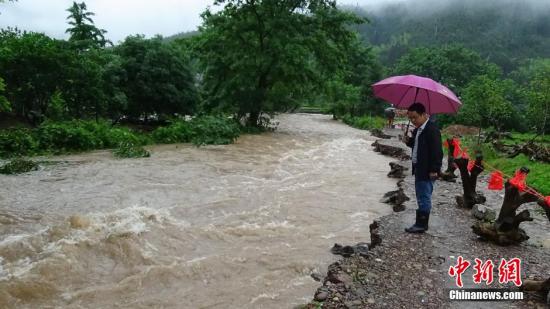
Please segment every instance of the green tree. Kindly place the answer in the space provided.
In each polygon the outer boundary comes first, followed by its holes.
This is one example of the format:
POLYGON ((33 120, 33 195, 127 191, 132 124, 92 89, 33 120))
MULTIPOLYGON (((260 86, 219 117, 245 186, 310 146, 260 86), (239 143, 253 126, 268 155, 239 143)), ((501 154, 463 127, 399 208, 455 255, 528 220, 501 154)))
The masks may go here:
POLYGON ((73 118, 81 118, 94 117, 97 119, 101 116, 105 115, 107 110, 107 99, 104 90, 103 72, 107 61, 104 56, 105 52, 103 50, 93 49, 82 51, 74 51, 67 45, 64 50, 66 62, 64 63, 63 72, 65 77, 62 84, 63 90, 63 97, 66 102, 69 113, 73 118))
POLYGON ((99 48, 104 47, 112 42, 104 38, 107 31, 96 27, 91 17, 95 15, 93 12, 88 12, 85 2, 79 3, 73 2, 73 5, 66 11, 70 13, 67 19, 72 27, 66 29, 66 33, 70 34, 69 42, 73 44, 77 50, 87 50, 91 48, 99 48))
POLYGON ((463 87, 467 85, 476 75, 487 75, 492 78, 498 77, 500 72, 497 66, 482 59, 478 53, 458 45, 451 45, 438 48, 431 48, 423 47, 413 49, 401 58, 392 70, 394 75, 409 74, 414 74, 431 78, 445 85, 459 95, 463 87))
POLYGON ((319 0, 278 0, 216 0, 214 5, 224 5, 223 9, 215 13, 208 10, 203 14, 203 23, 197 46, 204 71, 203 86, 207 109, 220 109, 236 113, 239 118, 248 115, 248 125, 257 126, 262 112, 283 111, 294 107, 301 102, 316 95, 315 90, 320 91, 326 80, 340 69, 345 60, 345 50, 355 39, 356 34, 349 29, 349 25, 364 21, 353 14, 337 10, 335 1, 319 0))
POLYGON ((528 93, 529 103, 527 117, 528 124, 530 129, 534 129, 538 133, 543 135, 550 132, 550 68, 547 67, 546 71, 543 71, 536 75, 534 77, 530 83, 528 93))
POLYGON ((121 65, 125 73, 125 83, 121 89, 126 95, 128 102, 127 113, 134 117, 147 117, 154 114, 172 115, 176 113, 181 114, 192 114, 195 110, 198 103, 198 99, 194 76, 191 74, 185 59, 174 45, 168 43, 164 43, 161 37, 150 39, 145 39, 141 36, 131 36, 126 38, 124 42, 115 48, 116 54, 120 57, 121 65))
POLYGON ((511 80, 506 80, 494 79, 484 74, 473 79, 464 90, 462 99, 463 105, 459 112, 459 119, 463 124, 485 127, 491 126, 498 130, 513 127, 513 121, 515 113, 515 109, 511 102, 507 98, 507 92, 515 86, 511 80))
POLYGON ((64 78, 63 67, 67 61, 61 42, 50 38, 43 34, 22 32, 8 29, 0 31, 0 71, 6 83, 5 95, 12 105, 14 113, 24 117, 31 122, 37 122, 46 114, 50 99, 64 78))

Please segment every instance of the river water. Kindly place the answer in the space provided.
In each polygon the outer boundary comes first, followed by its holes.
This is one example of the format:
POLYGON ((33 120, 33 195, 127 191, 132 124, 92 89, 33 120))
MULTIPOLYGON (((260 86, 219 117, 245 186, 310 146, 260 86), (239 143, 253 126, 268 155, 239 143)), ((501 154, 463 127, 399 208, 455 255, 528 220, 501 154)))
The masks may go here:
POLYGON ((322 115, 291 114, 278 116, 279 128, 273 133, 241 136, 233 145, 197 147, 186 144, 152 146, 150 159, 114 159, 108 150, 49 158, 57 162, 38 171, 16 176, 0 176, 0 308, 288 308, 308 302, 319 284, 310 277, 311 272, 323 273, 336 258, 328 251, 335 242, 349 244, 369 240, 368 226, 374 218, 390 213, 391 207, 378 201, 384 193, 395 188, 395 181, 386 177, 389 159, 373 152, 370 145, 374 139, 365 131, 356 130, 322 115))

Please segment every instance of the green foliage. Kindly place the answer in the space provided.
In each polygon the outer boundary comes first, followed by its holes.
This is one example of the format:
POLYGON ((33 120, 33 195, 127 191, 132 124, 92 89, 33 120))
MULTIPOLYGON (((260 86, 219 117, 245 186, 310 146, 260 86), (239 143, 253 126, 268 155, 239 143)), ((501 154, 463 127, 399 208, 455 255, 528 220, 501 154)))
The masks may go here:
POLYGON ((342 118, 343 122, 353 127, 366 130, 381 129, 385 126, 386 122, 385 118, 379 117, 373 117, 369 116, 355 117, 347 115, 342 118))
POLYGON ((5 84, 3 79, 1 77, 0 80, 0 113, 5 112, 11 112, 12 110, 10 102, 9 102, 3 94, 4 94, 5 90, 5 84))
POLYGON ((32 131, 28 129, 11 129, 7 130, 0 130, 0 157, 6 157, 26 155, 32 154, 36 151, 38 147, 38 143, 34 136, 32 131))
POLYGON ((67 29, 66 32, 70 34, 69 40, 77 50, 82 51, 92 48, 99 48, 104 47, 112 42, 106 40, 104 36, 107 31, 96 27, 91 17, 95 15, 93 12, 88 12, 85 2, 79 3, 73 2, 73 4, 69 9, 65 10, 70 13, 68 17, 69 23, 72 27, 67 29))
POLYGON ((160 127, 156 129, 152 132, 152 137, 155 142, 160 143, 167 143, 165 144, 174 143, 183 143, 190 142, 193 133, 193 129, 191 123, 186 121, 181 120, 173 123, 166 127, 160 127))
POLYGON ((121 87, 128 100, 127 115, 135 117, 166 114, 170 115, 177 114, 192 114, 195 110, 198 103, 198 96, 195 85, 195 81, 186 62, 174 44, 163 43, 162 38, 145 39, 141 36, 131 36, 115 48, 115 52, 120 58, 121 66, 125 73, 126 80, 121 87))
POLYGON ((51 96, 48 108, 46 114, 47 119, 54 121, 60 121, 67 120, 68 118, 67 104, 63 98, 61 91, 58 90, 51 96))
MULTIPOLYGON (((545 134, 550 132, 550 66, 546 66, 544 71, 536 74, 530 83, 527 92, 527 96, 529 99, 529 103, 527 113, 527 120, 530 125, 529 128, 540 134, 545 134)), ((546 60, 550 62, 550 58, 546 60)))
POLYGON ((40 118, 46 113, 50 99, 58 87, 60 81, 64 81, 62 67, 66 60, 66 54, 62 48, 62 42, 51 39, 44 34, 34 33, 22 33, 16 30, 1 30, 0 35, 0 69, 7 85, 5 95, 12 105, 13 112, 17 115, 23 116, 30 121, 36 123, 40 122, 40 118))
POLYGON ((113 153, 116 157, 121 158, 135 158, 150 157, 150 153, 141 146, 134 144, 131 142, 122 142, 117 149, 114 150, 113 153))
POLYGON ((41 125, 36 132, 39 143, 40 149, 50 151, 54 153, 61 153, 69 151, 79 151, 90 150, 96 148, 101 148, 101 140, 97 139, 91 132, 87 130, 77 121, 56 123, 48 122, 41 125))
POLYGON ((238 124, 235 120, 220 116, 202 116, 193 119, 191 122, 192 131, 191 140, 192 143, 198 146, 210 144, 231 144, 240 134, 240 129, 238 124))
POLYGON ((484 75, 494 78, 501 74, 495 65, 483 60, 479 54, 471 50, 465 48, 459 45, 451 45, 437 48, 430 48, 422 47, 413 49, 402 57, 399 60, 392 71, 392 75, 398 75, 413 74, 431 78, 447 86, 459 96, 462 90, 475 76, 484 75))
POLYGON ((238 118, 249 115, 248 124, 257 126, 262 112, 286 111, 295 107, 307 98, 311 98, 327 79, 340 69, 345 60, 345 50, 355 39, 355 35, 347 26, 363 21, 352 14, 340 11, 335 6, 334 1, 255 1, 219 0, 214 4, 224 5, 223 9, 215 13, 208 10, 202 15, 204 21, 195 45, 204 71, 203 88, 206 102, 204 106, 206 110, 221 110, 237 114, 238 118))
POLYGON ((131 143, 137 145, 143 145, 148 143, 148 138, 132 132, 125 128, 113 128, 105 121, 98 122, 73 120, 66 122, 46 122, 36 129, 36 135, 41 151, 51 152, 56 154, 68 152, 117 147, 121 143, 131 143))
POLYGON ((462 100, 463 105, 459 112, 459 121, 464 124, 485 127, 492 126, 499 130, 508 127, 513 127, 513 123, 515 111, 514 107, 508 99, 507 95, 515 86, 511 80, 505 80, 493 79, 488 76, 485 75, 474 78, 465 89, 462 100))
POLYGON ((334 119, 339 118, 347 114, 357 115, 360 102, 360 88, 349 84, 347 84, 340 80, 328 81, 326 87, 326 99, 328 102, 328 106, 327 111, 332 114, 334 119))
POLYGON ((32 161, 23 159, 21 158, 16 158, 7 163, 0 167, 0 174, 17 174, 24 173, 38 169, 38 164, 32 161))

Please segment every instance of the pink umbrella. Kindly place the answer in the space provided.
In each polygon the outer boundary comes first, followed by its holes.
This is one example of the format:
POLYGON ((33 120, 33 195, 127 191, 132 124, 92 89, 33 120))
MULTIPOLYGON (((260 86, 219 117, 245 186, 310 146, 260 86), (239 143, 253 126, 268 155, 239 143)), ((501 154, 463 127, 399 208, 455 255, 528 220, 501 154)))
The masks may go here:
POLYGON ((436 82, 431 79, 414 75, 407 75, 403 76, 393 76, 380 81, 372 85, 374 95, 391 103, 397 108, 406 109, 416 101, 424 105, 428 114, 451 113, 457 113, 462 104, 455 94, 446 87, 436 82))

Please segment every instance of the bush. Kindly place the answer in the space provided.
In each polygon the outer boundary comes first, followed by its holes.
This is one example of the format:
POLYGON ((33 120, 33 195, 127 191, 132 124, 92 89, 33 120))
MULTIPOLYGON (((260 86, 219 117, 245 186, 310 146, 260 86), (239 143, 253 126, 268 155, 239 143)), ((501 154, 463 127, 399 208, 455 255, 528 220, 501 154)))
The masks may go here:
POLYGON ((124 142, 120 144, 118 148, 113 151, 114 155, 119 158, 133 158, 150 157, 150 153, 141 146, 133 144, 134 143, 128 142, 124 142))
POLYGON ((193 119, 190 123, 192 130, 191 142, 197 146, 211 144, 228 144, 233 143, 236 138, 240 135, 240 129, 238 124, 235 120, 219 116, 202 116, 193 119))
POLYGON ((182 120, 183 121, 177 121, 166 127, 162 127, 155 129, 152 133, 152 137, 155 142, 160 143, 183 143, 190 142, 192 137, 192 129, 190 123, 182 120))
POLYGON ((126 128, 112 127, 108 121, 87 121, 75 120, 65 122, 47 122, 39 127, 36 134, 42 151, 50 151, 58 154, 69 151, 82 151, 94 149, 111 148, 118 147, 121 143, 126 142, 136 145, 146 145, 150 140, 145 136, 137 134, 126 128))
POLYGON ((32 154, 38 148, 38 143, 33 135, 32 131, 28 129, 11 129, 0 131, 0 157, 6 157, 24 155, 32 154))
POLYGON ((68 151, 80 151, 103 147, 101 141, 89 131, 85 129, 80 121, 71 121, 69 122, 60 122, 56 123, 50 122, 45 123, 37 129, 37 136, 41 150, 46 150, 55 153, 62 153, 68 151))
POLYGON ((17 158, 12 160, 4 165, 0 167, 0 174, 14 174, 25 173, 34 170, 38 169, 38 164, 32 161, 26 160, 21 158, 17 158))

